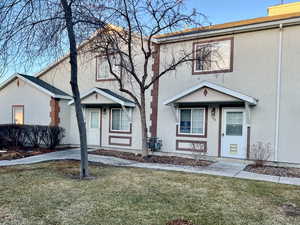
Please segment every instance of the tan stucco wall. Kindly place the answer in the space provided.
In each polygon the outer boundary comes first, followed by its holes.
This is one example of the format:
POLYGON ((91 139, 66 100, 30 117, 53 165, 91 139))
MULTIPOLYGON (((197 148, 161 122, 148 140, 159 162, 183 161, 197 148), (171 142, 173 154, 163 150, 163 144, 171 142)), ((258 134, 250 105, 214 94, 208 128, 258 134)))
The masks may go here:
POLYGON ((29 124, 50 125, 50 103, 51 97, 47 95, 35 87, 19 79, 19 87, 18 85, 18 81, 16 80, 7 85, 5 88, 0 91, 0 124, 8 124, 12 123, 12 105, 24 105, 24 124, 29 124))

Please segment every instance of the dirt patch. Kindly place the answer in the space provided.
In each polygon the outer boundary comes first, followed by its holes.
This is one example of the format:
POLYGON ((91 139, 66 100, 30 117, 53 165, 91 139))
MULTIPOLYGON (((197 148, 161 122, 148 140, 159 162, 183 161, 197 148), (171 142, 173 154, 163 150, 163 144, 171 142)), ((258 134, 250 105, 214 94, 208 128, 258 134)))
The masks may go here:
POLYGON ((166 225, 194 225, 194 224, 186 220, 178 219, 177 220, 173 220, 168 222, 166 225))
POLYGON ((70 149, 69 147, 66 147, 62 148, 58 148, 54 150, 48 149, 44 149, 26 150, 28 149, 22 150, 24 149, 9 150, 5 152, 3 151, 0 152, 0 160, 12 160, 17 159, 24 158, 37 155, 53 152, 57 151, 61 151, 65 150, 70 149))
POLYGON ((140 154, 136 154, 132 153, 115 151, 108 150, 104 150, 100 149, 92 152, 89 152, 89 154, 94 154, 98 155, 111 156, 129 160, 145 163, 151 163, 170 164, 175 165, 192 166, 196 167, 197 166, 207 166, 213 163, 214 162, 203 160, 198 160, 179 157, 171 156, 155 156, 153 155, 147 158, 143 158, 140 154))
POLYGON ((253 165, 248 165, 244 170, 249 172, 261 174, 277 176, 288 177, 300 178, 300 168, 295 168, 281 167, 269 166, 265 166, 257 167, 253 165))
POLYGON ((294 204, 284 204, 282 207, 282 208, 284 212, 287 216, 294 216, 292 217, 300 216, 300 207, 296 207, 296 205, 294 204))

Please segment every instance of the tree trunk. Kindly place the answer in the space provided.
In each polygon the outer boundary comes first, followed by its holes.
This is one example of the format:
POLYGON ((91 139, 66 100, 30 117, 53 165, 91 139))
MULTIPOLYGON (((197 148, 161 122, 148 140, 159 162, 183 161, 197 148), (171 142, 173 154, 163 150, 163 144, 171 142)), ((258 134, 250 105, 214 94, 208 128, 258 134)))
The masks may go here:
POLYGON ((78 77, 77 46, 76 41, 73 24, 72 13, 71 5, 68 4, 67 0, 61 0, 61 1, 65 15, 65 19, 67 28, 68 35, 70 48, 70 54, 71 76, 71 80, 70 82, 72 90, 74 101, 77 120, 79 132, 80 140, 81 155, 80 174, 80 178, 84 178, 89 176, 88 169, 88 160, 87 145, 86 128, 84 120, 80 98, 80 93, 79 91, 77 77, 78 77))
POLYGON ((148 137, 147 127, 145 103, 145 93, 143 89, 141 92, 141 98, 140 115, 141 122, 142 134, 142 156, 144 157, 148 157, 149 153, 148 147, 147 144, 147 135, 148 137))

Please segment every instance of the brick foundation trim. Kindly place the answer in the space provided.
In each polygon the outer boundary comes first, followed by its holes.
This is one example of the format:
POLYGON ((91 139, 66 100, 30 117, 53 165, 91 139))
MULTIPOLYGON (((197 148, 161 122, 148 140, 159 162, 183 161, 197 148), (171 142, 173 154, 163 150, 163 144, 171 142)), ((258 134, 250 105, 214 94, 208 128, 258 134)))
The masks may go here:
MULTIPOLYGON (((157 136, 157 127, 158 107, 158 103, 159 83, 159 79, 153 83, 153 87, 151 91, 151 94, 152 98, 150 107, 151 109, 151 113, 150 117, 151 125, 150 130, 152 138, 157 136)), ((160 55, 160 45, 156 44, 153 44, 154 49, 153 58, 153 66, 152 64, 153 78, 154 78, 159 75, 160 55)))
POLYGON ((60 110, 59 103, 59 99, 51 98, 50 103, 50 120, 51 118, 50 126, 58 126, 60 122, 59 114, 60 110))

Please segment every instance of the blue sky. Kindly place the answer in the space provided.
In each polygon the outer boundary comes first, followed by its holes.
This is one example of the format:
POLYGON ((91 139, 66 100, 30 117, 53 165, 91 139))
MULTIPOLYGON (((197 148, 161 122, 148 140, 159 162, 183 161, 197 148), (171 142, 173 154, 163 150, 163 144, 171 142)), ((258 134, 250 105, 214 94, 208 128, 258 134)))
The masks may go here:
MULTIPOLYGON (((186 0, 188 9, 193 9, 194 7, 198 11, 204 14, 208 17, 209 22, 213 24, 217 24, 234 21, 252 18, 258 17, 267 16, 267 8, 270 6, 276 5, 281 3, 281 0, 207 0, 186 0)), ((32 75, 41 70, 43 66, 38 65, 26 71, 19 67, 11 66, 5 74, 5 77, 9 76, 17 72, 25 73, 31 75, 32 75)), ((284 0, 284 3, 296 2, 300 0, 284 0)), ((0 84, 1 82, 1 76, 0 78, 0 84)))
MULTIPOLYGON (((234 21, 252 18, 258 17, 267 16, 267 8, 270 6, 276 5, 281 3, 281 0, 207 0, 186 0, 189 8, 196 8, 200 12, 206 15, 212 24, 216 24, 234 21)), ((284 0, 284 3, 296 2, 300 0, 284 0)))

